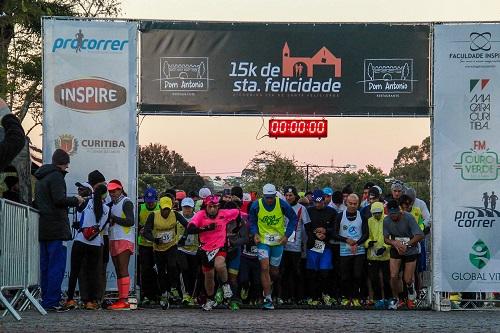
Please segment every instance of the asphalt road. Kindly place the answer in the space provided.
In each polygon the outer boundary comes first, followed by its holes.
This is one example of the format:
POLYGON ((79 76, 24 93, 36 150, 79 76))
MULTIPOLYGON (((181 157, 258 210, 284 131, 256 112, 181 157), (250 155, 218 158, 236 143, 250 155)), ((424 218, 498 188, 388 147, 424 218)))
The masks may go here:
POLYGON ((23 321, 17 322, 10 315, 0 319, 0 332, 118 332, 260 332, 314 332, 318 331, 355 332, 494 332, 500 332, 500 311, 455 311, 447 312, 419 311, 334 310, 276 310, 272 311, 254 310, 242 310, 235 312, 223 309, 206 312, 196 309, 180 309, 174 310, 144 309, 142 310, 115 312, 103 310, 95 311, 76 310, 63 313, 50 313, 44 317, 33 311, 22 312, 23 321))

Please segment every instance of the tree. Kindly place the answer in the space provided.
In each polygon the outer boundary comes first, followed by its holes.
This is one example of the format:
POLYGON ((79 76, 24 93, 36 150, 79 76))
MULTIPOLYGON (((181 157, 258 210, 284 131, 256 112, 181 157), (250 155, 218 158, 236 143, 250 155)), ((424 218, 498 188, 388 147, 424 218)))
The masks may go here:
POLYGON ((298 162, 296 160, 288 158, 275 151, 261 151, 252 158, 245 169, 242 172, 242 178, 246 191, 252 191, 261 192, 264 184, 269 183, 274 184, 278 190, 282 189, 285 185, 294 185, 300 188, 305 183, 305 176, 304 171, 298 166, 298 162))
POLYGON ((404 147, 400 149, 396 158, 393 163, 393 167, 390 172, 390 177, 401 180, 416 189, 418 196, 424 200, 429 200, 430 196, 430 137, 426 137, 419 146, 415 145, 408 147, 404 147))
POLYGON ((120 0, 47 0, 43 1, 37 0, 2 0, 0 4, 0 97, 4 99, 22 122, 29 113, 34 121, 33 127, 27 130, 28 134, 35 127, 41 125, 43 116, 42 107, 42 89, 41 85, 42 79, 41 44, 41 16, 67 16, 102 17, 117 16, 120 12, 120 0))
POLYGON ((157 143, 153 144, 151 143, 147 146, 141 146, 139 150, 139 187, 140 191, 144 190, 148 184, 155 187, 160 190, 164 190, 171 187, 184 190, 185 192, 195 191, 204 186, 203 178, 196 173, 196 168, 190 165, 183 159, 181 155, 174 151, 170 151, 167 146, 157 143))
POLYGON ((334 172, 322 173, 315 177, 313 181, 313 188, 318 188, 331 187, 335 190, 342 190, 345 185, 351 185, 355 193, 362 194, 364 186, 367 182, 372 182, 381 187, 385 192, 384 185, 384 179, 387 177, 381 169, 371 165, 367 165, 365 170, 359 170, 356 172, 334 172))

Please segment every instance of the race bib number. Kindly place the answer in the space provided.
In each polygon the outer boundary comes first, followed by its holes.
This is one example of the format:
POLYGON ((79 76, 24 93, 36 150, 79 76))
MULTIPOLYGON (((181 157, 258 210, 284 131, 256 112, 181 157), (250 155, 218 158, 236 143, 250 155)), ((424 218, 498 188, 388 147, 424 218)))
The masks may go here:
POLYGON ((275 244, 279 243, 281 237, 277 234, 273 234, 269 235, 265 235, 265 239, 268 244, 275 244))
POLYGON ((215 249, 215 250, 207 252, 206 253, 208 261, 209 262, 213 260, 219 251, 221 249, 215 249))
POLYGON ((173 241, 174 239, 174 231, 168 231, 164 232, 158 233, 158 238, 159 238, 161 243, 169 243, 173 241))
POLYGON ((190 234, 186 239, 185 244, 185 246, 189 246, 194 244, 195 242, 195 236, 194 234, 190 234))
POLYGON ((319 240, 315 240, 315 242, 314 246, 311 250, 318 253, 323 253, 325 249, 325 242, 319 240))
POLYGON ((408 237, 395 237, 395 240, 399 241, 404 244, 407 245, 410 240, 410 238, 408 237))
POLYGON ((296 233, 294 230, 293 232, 289 238, 288 237, 288 242, 290 242, 294 243, 296 240, 296 233))
POLYGON ((250 251, 248 251, 246 245, 243 250, 243 254, 244 253, 250 256, 257 256, 258 252, 257 246, 252 246, 250 247, 250 251))

